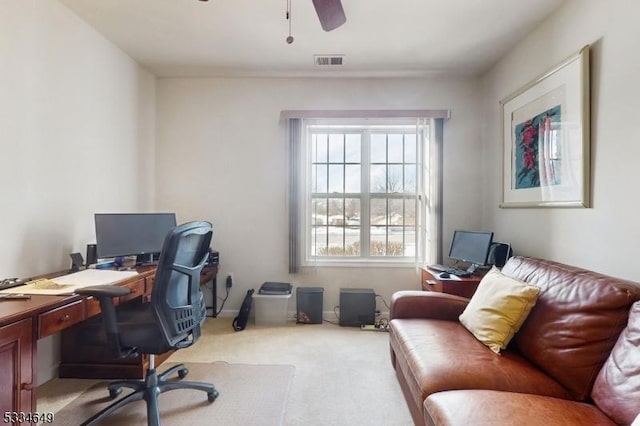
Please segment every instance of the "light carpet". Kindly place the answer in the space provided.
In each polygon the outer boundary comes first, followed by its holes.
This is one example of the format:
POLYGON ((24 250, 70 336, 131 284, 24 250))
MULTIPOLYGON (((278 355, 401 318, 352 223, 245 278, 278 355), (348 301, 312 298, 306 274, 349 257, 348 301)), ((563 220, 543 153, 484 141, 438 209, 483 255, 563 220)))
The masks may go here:
MULTIPOLYGON (((264 365, 213 363, 190 363, 185 364, 190 371, 185 380, 202 381, 214 384, 220 395, 212 404, 208 402, 206 393, 189 389, 173 390, 159 395, 162 426, 208 424, 236 426, 240 425, 271 426, 283 424, 286 402, 295 368, 289 365, 264 365)), ((105 381, 94 385, 55 414, 55 425, 77 425, 111 403, 106 386, 109 382, 105 381)), ((147 425, 145 401, 138 401, 122 408, 109 416, 99 424, 110 425, 147 425)), ((169 363, 160 365, 159 372, 163 371, 174 364, 169 363)), ((127 389, 123 389, 123 395, 128 394, 127 389)))

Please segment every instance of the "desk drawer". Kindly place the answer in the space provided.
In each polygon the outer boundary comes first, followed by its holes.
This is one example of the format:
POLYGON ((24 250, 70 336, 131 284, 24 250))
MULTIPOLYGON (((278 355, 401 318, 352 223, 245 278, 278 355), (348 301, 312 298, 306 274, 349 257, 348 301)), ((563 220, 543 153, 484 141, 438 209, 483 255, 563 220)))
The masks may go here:
POLYGON ((133 282, 124 285, 123 287, 128 288, 131 292, 130 294, 120 297, 120 302, 124 302, 130 300, 140 297, 144 294, 145 290, 145 279, 140 279, 133 282))
POLYGON ((42 338, 60 331, 86 319, 84 300, 79 300, 68 305, 40 314, 38 318, 39 329, 38 338, 42 338))
MULTIPOLYGON (((90 296, 85 299, 85 304, 86 318, 90 318, 101 313, 101 309, 100 304, 98 298, 92 297, 94 296, 90 296)), ((113 299, 114 306, 118 306, 122 299, 117 297, 113 299)), ((129 300, 124 298, 132 295, 126 295, 128 296, 123 296, 122 301, 129 300)), ((133 296, 129 298, 137 297, 133 296)))
POLYGON ((85 306, 86 310, 87 318, 93 317, 101 312, 100 305, 98 299, 93 297, 88 297, 85 301, 85 306))
POLYGON ((424 281, 423 289, 427 291, 438 292, 443 292, 443 286, 441 281, 433 279, 428 279, 424 281))

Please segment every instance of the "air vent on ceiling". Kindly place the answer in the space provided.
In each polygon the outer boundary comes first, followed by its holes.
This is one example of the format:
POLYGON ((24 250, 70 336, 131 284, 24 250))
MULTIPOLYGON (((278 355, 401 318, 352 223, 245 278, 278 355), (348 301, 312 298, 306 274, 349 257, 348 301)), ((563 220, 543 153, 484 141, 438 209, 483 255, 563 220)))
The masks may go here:
POLYGON ((314 61, 316 66, 339 66, 343 65, 344 55, 314 55, 314 61))

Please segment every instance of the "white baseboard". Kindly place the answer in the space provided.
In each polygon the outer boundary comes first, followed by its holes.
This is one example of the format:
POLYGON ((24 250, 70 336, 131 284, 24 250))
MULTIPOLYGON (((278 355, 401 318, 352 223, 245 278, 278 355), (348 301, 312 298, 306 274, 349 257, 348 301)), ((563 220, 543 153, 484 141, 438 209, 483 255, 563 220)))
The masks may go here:
MULTIPOLYGON (((339 321, 339 317, 335 314, 339 314, 339 310, 334 311, 332 310, 324 310, 323 313, 323 320, 337 323, 339 321)), ((230 309, 228 310, 224 309, 217 317, 220 318, 234 318, 238 315, 239 311, 230 309)), ((287 311, 287 321, 296 321, 296 311, 287 311)), ((380 315, 375 318, 377 322, 381 318, 389 319, 389 311, 383 311, 380 315)))

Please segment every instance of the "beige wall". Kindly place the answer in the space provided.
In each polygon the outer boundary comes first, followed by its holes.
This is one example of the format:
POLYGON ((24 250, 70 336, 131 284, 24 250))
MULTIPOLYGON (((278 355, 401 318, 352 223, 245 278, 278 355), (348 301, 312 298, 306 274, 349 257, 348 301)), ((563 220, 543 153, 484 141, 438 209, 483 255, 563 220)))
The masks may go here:
POLYGON ((640 181, 640 147, 637 128, 640 93, 640 57, 636 54, 640 39, 640 3, 635 0, 572 0, 562 7, 507 55, 482 79, 483 95, 484 172, 486 190, 483 223, 495 230, 500 239, 512 242, 519 253, 557 260, 640 282, 640 271, 635 264, 640 255, 640 224, 637 219, 639 206, 637 185, 640 181), (592 45, 592 98, 592 183, 593 207, 589 209, 498 209, 501 198, 501 142, 499 101, 529 81, 588 44, 592 45))
MULTIPOLYGON (((0 251, 0 278, 25 277, 68 268, 70 264, 69 253, 78 251, 85 255, 86 243, 94 243, 93 212, 150 209, 153 205, 154 189, 153 172, 154 152, 155 78, 56 1, 46 0, 0 1, 0 221, 2 228, 0 251)), ((39 340, 38 345, 39 384, 54 375, 59 351, 56 337, 39 340)))
POLYGON ((69 252, 80 251, 84 256, 87 243, 94 242, 93 212, 152 208, 154 185, 153 179, 155 78, 56 1, 21 0, 0 2, 0 141, 1 149, 0 162, 3 235, 0 247, 0 278, 29 276, 66 268, 70 265, 69 252))
MULTIPOLYGON (((236 284, 225 308, 236 312, 248 287, 257 289, 264 281, 283 281, 302 286, 321 286, 325 288, 324 309, 331 312, 338 303, 339 287, 371 287, 388 301, 395 290, 419 288, 419 280, 414 267, 394 268, 308 268, 298 275, 288 275, 288 231, 286 201, 286 151, 284 123, 279 120, 280 110, 308 109, 451 109, 451 118, 445 125, 445 189, 448 195, 444 199, 446 239, 456 227, 478 228, 481 224, 479 210, 468 206, 480 205, 480 167, 477 159, 480 154, 477 80, 451 78, 415 80, 388 79, 159 79, 157 85, 157 200, 159 209, 175 209, 182 220, 198 218, 212 220, 214 227, 214 247, 220 251, 221 265, 219 276, 222 282, 228 273, 233 272, 236 284)), ((378 308, 387 311, 379 300, 378 308)), ((293 300, 288 309, 296 309, 293 300)))

